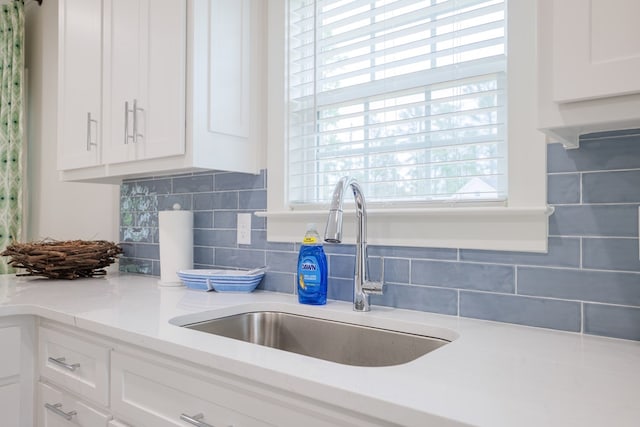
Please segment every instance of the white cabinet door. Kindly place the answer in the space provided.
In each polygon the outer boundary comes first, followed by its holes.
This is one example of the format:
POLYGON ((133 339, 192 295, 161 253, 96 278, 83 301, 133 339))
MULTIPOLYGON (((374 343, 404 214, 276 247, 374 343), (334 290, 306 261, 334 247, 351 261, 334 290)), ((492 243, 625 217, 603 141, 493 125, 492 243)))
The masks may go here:
POLYGON ((256 57, 252 53, 251 43, 259 34, 259 28, 252 28, 251 21, 252 8, 260 8, 259 4, 251 4, 250 0, 195 0, 192 5, 192 64, 190 68, 191 78, 194 86, 191 93, 193 110, 191 114, 191 138, 198 143, 194 148, 195 159, 215 159, 215 168, 252 172, 256 172, 255 157, 259 151, 255 145, 254 135, 250 135, 251 125, 255 126, 259 121, 250 121, 250 106, 257 103, 250 98, 261 88, 252 87, 251 74, 256 68, 256 57))
POLYGON ((58 106, 58 169, 63 170, 94 166, 100 164, 101 135, 101 87, 102 65, 101 59, 102 51, 101 25, 102 0, 59 0, 59 52, 58 77, 59 81, 58 106))
POLYGON ((6 326, 0 325, 0 342, 3 349, 0 353, 0 378, 6 378, 18 375, 20 374, 20 362, 21 354, 20 350, 21 342, 21 331, 19 326, 9 325, 6 326))
POLYGON ((186 40, 186 2, 171 0, 106 0, 104 13, 105 29, 105 78, 103 84, 105 98, 106 118, 104 163, 108 164, 185 154, 185 96, 186 40))
POLYGON ((103 84, 105 113, 105 129, 104 134, 105 142, 104 163, 122 162, 135 159, 135 142, 133 132, 133 103, 143 103, 147 100, 140 99, 139 91, 141 72, 141 40, 140 33, 144 31, 140 26, 141 0, 106 0, 104 11, 104 34, 105 40, 104 79, 103 84))
POLYGON ((640 3, 636 0, 555 0, 553 6, 553 28, 554 40, 553 47, 554 75, 554 102, 562 103, 631 94, 640 92, 640 26, 637 21, 640 14, 640 3))
POLYGON ((144 77, 141 86, 141 98, 146 100, 140 120, 140 127, 145 130, 137 154, 138 158, 149 159, 185 154, 185 134, 186 120, 185 116, 186 90, 186 37, 187 31, 186 2, 171 0, 145 0, 145 26, 149 29, 143 36, 143 56, 146 55, 145 68, 142 72, 144 77))
POLYGON ((21 316, 0 319, 0 426, 5 427, 31 427, 33 423, 33 385, 34 371, 33 354, 35 346, 34 342, 35 326, 32 318, 21 316))
POLYGON ((21 404, 20 383, 18 382, 17 382, 0 385, 0 410, 3 427, 18 427, 25 424, 20 424, 20 406, 21 404))
POLYGON ((2 414, 2 425, 9 427, 16 427, 20 426, 20 397, 21 399, 19 377, 21 369, 20 365, 21 351, 21 332, 19 326, 7 326, 5 327, 0 327, 0 344, 3 350, 0 353, 0 414, 2 414))
POLYGON ((79 399, 48 384, 40 383, 38 387, 38 427, 107 427, 111 416, 107 413, 95 408, 79 399))

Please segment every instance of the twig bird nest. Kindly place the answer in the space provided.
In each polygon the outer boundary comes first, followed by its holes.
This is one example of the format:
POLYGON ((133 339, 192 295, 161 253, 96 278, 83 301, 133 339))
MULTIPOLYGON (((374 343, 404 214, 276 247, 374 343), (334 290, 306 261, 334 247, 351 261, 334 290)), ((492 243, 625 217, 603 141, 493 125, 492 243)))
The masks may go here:
POLYGON ((16 268, 26 269, 28 273, 17 274, 21 276, 42 276, 53 279, 71 279, 100 276, 107 274, 104 268, 113 263, 122 252, 122 248, 114 243, 100 240, 96 241, 85 241, 81 240, 65 241, 44 240, 39 242, 23 243, 12 243, 0 255, 11 257, 9 264, 16 268))

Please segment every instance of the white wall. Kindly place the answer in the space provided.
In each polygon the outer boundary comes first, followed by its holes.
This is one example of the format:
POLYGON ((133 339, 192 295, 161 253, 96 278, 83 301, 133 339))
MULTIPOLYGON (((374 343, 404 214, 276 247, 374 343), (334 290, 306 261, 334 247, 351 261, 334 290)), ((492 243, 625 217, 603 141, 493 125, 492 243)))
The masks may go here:
POLYGON ((26 240, 35 240, 47 237, 61 240, 78 239, 103 239, 118 242, 119 210, 119 187, 110 185, 69 183, 59 182, 56 167, 56 121, 57 89, 57 16, 58 0, 45 0, 40 7, 34 0, 26 4, 26 66, 28 70, 27 79, 27 142, 28 146, 27 161, 28 175, 26 193, 27 218, 26 240))

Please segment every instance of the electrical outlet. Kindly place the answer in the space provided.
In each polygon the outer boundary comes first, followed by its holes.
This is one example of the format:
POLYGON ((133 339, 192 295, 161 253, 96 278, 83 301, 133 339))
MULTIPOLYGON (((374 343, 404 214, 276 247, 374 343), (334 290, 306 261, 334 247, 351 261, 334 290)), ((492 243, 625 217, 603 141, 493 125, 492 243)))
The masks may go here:
POLYGON ((237 218, 237 244, 251 245, 251 213, 238 213, 237 218))

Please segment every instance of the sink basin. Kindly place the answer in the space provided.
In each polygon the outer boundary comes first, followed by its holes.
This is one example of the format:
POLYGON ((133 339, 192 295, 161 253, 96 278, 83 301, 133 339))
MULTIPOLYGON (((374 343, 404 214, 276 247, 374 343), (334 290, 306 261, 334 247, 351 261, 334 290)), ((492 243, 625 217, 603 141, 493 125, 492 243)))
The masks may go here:
POLYGON ((335 321, 276 311, 259 311, 237 314, 182 326, 204 332, 300 354, 347 365, 373 367, 397 365, 409 362, 448 343, 445 339, 431 337, 335 321))

